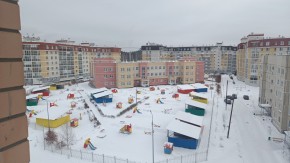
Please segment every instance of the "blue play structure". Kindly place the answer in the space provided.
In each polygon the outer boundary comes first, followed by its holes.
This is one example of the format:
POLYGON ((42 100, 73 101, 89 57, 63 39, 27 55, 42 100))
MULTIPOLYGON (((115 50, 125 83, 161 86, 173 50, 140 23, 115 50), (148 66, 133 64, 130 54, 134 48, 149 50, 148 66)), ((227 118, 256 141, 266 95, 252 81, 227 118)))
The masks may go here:
POLYGON ((113 95, 111 91, 105 91, 103 92, 94 94, 92 98, 96 103, 111 103, 113 100, 113 95))
POLYGON ((196 149, 198 145, 198 139, 191 138, 177 133, 174 133, 173 136, 168 136, 168 142, 169 142, 173 143, 175 147, 180 147, 190 149, 196 149))

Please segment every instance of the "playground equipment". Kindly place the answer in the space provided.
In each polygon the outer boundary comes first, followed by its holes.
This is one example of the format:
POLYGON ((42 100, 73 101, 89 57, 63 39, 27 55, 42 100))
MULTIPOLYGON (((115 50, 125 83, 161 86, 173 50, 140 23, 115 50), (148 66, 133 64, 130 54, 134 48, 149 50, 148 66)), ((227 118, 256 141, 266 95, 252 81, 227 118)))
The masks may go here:
POLYGON ((137 94, 141 94, 141 91, 139 90, 136 91, 137 94))
POLYGON ((164 104, 163 103, 160 99, 159 97, 156 101, 156 103, 160 104, 164 104))
POLYGON ((132 96, 131 95, 128 99, 128 103, 131 104, 135 101, 134 100, 132 96))
POLYGON ((165 89, 161 89, 161 94, 165 94, 165 89))
POLYGON ((90 142, 90 138, 89 138, 87 139, 86 139, 84 144, 84 148, 87 148, 89 146, 91 150, 95 150, 97 148, 90 142))
POLYGON ((172 95, 172 98, 176 98, 175 99, 179 98, 179 94, 177 93, 176 93, 172 95))
POLYGON ((150 91, 155 91, 155 87, 150 87, 150 89, 149 87, 150 91))
POLYGON ((116 105, 116 108, 121 109, 122 107, 122 102, 118 102, 116 105))
POLYGON ((118 93, 118 90, 117 89, 113 89, 112 92, 113 93, 118 93))
POLYGON ((173 143, 167 142, 166 142, 164 144, 164 153, 167 154, 171 154, 173 150, 173 143))
POLYGON ((58 106, 55 102, 51 102, 50 105, 50 107, 54 106, 58 106))
POLYGON ((73 127, 77 127, 78 125, 78 119, 77 118, 73 118, 70 122, 70 126, 73 127))
POLYGON ((73 101, 71 103, 71 108, 75 108, 77 103, 73 101))
POLYGON ((136 108, 138 107, 134 107, 133 109, 133 113, 135 113, 136 112, 141 114, 141 111, 140 113, 139 109, 136 108))
POLYGON ((120 133, 127 134, 131 134, 132 132, 132 128, 131 124, 129 125, 125 125, 120 129, 120 133))
POLYGON ((67 99, 74 99, 74 94, 70 93, 67 95, 67 99))
POLYGON ((29 114, 29 118, 33 117, 31 116, 33 115, 37 115, 35 111, 33 110, 31 110, 29 114))

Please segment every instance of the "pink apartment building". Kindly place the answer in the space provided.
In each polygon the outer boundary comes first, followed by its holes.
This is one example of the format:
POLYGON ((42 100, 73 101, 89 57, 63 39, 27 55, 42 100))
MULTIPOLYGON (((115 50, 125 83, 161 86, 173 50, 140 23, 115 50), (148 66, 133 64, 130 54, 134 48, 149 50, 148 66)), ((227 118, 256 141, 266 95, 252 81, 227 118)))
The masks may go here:
POLYGON ((115 88, 128 88, 136 86, 151 86, 173 84, 187 84, 199 82, 204 82, 204 62, 196 61, 195 58, 185 58, 175 61, 152 61, 124 62, 120 62, 110 58, 95 58, 93 63, 91 65, 91 84, 98 88, 100 87, 115 88))

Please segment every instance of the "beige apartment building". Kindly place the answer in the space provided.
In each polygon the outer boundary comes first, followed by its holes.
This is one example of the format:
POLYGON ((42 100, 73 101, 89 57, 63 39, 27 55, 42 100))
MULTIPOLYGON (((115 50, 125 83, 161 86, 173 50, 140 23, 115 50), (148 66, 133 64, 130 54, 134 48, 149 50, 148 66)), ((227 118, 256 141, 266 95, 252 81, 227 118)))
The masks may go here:
POLYGON ((261 75, 262 58, 266 55, 281 55, 290 54, 290 38, 281 37, 275 38, 266 38, 265 39, 264 34, 253 34, 253 33, 248 35, 248 36, 241 39, 241 43, 238 45, 237 58, 237 76, 238 80, 244 81, 246 84, 254 86, 259 86, 261 75))
POLYGON ((260 104, 269 104, 271 108, 266 108, 266 109, 273 119, 273 123, 281 133, 286 130, 290 130, 290 55, 264 55, 262 59, 261 80, 259 87, 259 100, 260 104))
POLYGON ((24 82, 21 42, 21 35, 19 31, 21 29, 20 22, 20 14, 18 2, 13 0, 0 0, 0 105, 1 103, 0 112, 0 163, 29 163, 30 161, 29 153, 28 130, 27 118, 25 114, 26 110, 25 91, 23 88, 24 82))

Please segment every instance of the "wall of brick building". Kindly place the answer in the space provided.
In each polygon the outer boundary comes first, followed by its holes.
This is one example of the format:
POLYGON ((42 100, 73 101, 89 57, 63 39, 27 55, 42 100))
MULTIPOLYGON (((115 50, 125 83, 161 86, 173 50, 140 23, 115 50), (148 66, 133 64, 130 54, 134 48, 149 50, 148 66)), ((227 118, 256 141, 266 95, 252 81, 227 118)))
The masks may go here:
POLYGON ((21 34, 19 33, 20 27, 20 16, 19 7, 17 1, 10 0, 0 0, 0 105, 0 163, 12 163, 16 162, 27 163, 30 161, 29 156, 29 144, 27 140, 28 133, 27 118, 25 114, 26 109, 25 100, 25 92, 23 88, 24 81, 24 77, 22 57, 22 51, 21 34))

